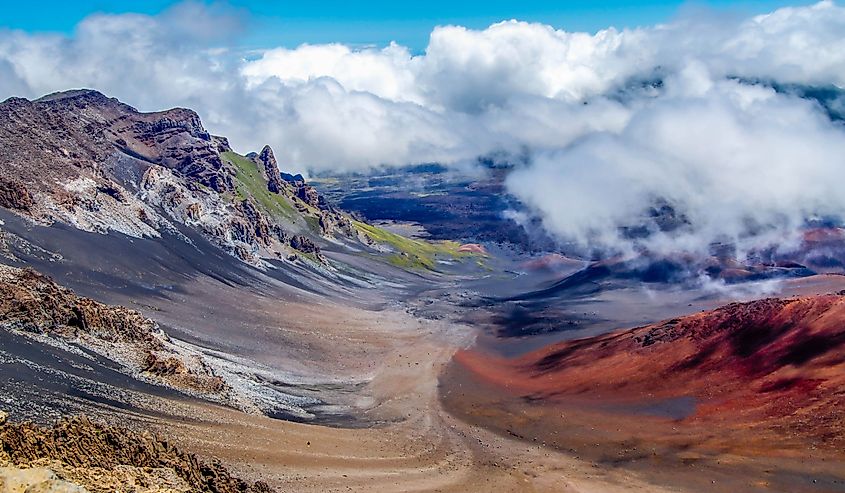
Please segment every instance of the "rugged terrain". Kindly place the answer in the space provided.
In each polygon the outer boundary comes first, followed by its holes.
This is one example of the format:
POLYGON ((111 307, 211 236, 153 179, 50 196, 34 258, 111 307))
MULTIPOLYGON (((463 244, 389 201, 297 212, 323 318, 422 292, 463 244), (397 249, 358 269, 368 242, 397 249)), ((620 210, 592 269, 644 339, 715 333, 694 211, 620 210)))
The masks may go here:
MULTIPOLYGON (((725 489, 800 491, 815 485, 828 492, 845 489, 845 479, 841 475, 845 412, 843 369, 845 358, 845 296, 832 294, 737 303, 633 329, 559 343, 511 359, 474 350, 460 351, 449 374, 460 375, 464 385, 449 384, 447 407, 473 421, 498 428, 503 432, 538 437, 553 446, 572 450, 598 461, 629 465, 635 470, 660 457, 668 471, 687 460, 697 464, 699 475, 719 477, 725 489), (800 464, 809 458, 819 463, 815 469, 800 464), (719 463, 734 471, 734 476, 719 472, 719 463)), ((660 482, 682 484, 677 472, 674 479, 665 476, 660 482)))
POLYGON ((178 345, 162 331, 155 322, 135 311, 124 308, 104 305, 88 298, 80 297, 30 268, 21 269, 0 265, 0 326, 13 335, 26 337, 38 343, 68 349, 78 348, 100 356, 121 365, 127 373, 139 379, 233 405, 240 405, 247 409, 255 405, 243 396, 233 395, 233 388, 213 371, 201 353, 178 345))
POLYGON ((836 449, 841 448, 843 435, 836 423, 843 423, 843 365, 845 358, 845 297, 836 295, 785 299, 770 298, 744 303, 733 303, 720 308, 621 332, 560 343, 526 355, 504 364, 501 360, 490 365, 491 374, 471 352, 462 352, 456 360, 506 385, 512 391, 537 400, 574 398, 588 400, 593 396, 635 403, 689 397, 692 404, 683 419, 703 420, 728 414, 786 429, 791 427, 815 441, 816 445, 836 449), (814 415, 813 426, 799 425, 803 414, 814 415))
MULTIPOLYGON (((0 405, 11 421, 0 428, 3 476, 104 492, 116 483, 133 484, 131 491, 372 491, 793 491, 841 491, 842 399, 842 295, 817 295, 845 290, 843 231, 832 224, 810 224, 795 250, 755 252, 739 261, 722 245, 705 257, 642 255, 636 258, 596 258, 563 249, 548 254, 549 241, 502 216, 518 205, 499 195, 509 168, 479 160, 482 174, 454 175, 435 165, 362 176, 306 178, 284 172, 270 147, 238 154, 223 137, 209 135, 195 112, 183 108, 145 114, 92 90, 0 102, 0 405), (734 305, 775 293, 783 298, 734 305), (334 205, 335 200, 357 211, 351 214, 334 205), (82 444, 96 453, 81 455, 82 444)), ((656 211, 666 225, 674 211, 656 211)))
MULTIPOLYGON (((14 99, 1 103, 4 180, 0 218, 0 282, 2 286, 0 353, 2 408, 9 411, 17 434, 3 438, 16 468, 49 463, 40 474, 49 479, 85 475, 72 450, 31 447, 17 438, 31 436, 37 445, 56 432, 18 423, 29 418, 45 426, 84 412, 98 422, 117 423, 139 431, 153 429, 178 438, 178 427, 195 422, 198 433, 185 435, 181 443, 210 457, 228 456, 229 463, 241 467, 261 462, 244 454, 228 432, 212 442, 208 434, 223 424, 263 417, 249 440, 290 431, 295 421, 354 428, 405 421, 421 401, 436 404, 434 378, 450 354, 469 340, 466 328, 415 320, 400 302, 423 291, 430 282, 452 282, 465 271, 478 271, 485 254, 479 247, 407 238, 355 219, 335 208, 300 176, 280 172, 270 147, 243 156, 232 151, 224 139, 207 134, 195 113, 181 109, 146 114, 93 91, 72 91, 32 101, 14 99), (409 360, 408 353, 418 351, 426 356, 409 360), (425 378, 415 377, 420 367, 428 370, 425 378)), ((138 473, 132 481, 147 482, 135 468, 155 467, 136 457, 101 458, 121 469, 103 475, 138 473)), ((279 465, 259 475, 288 488, 303 484, 279 465)), ((319 427, 308 432, 331 437, 345 433, 319 427)), ((125 445, 148 443, 130 433, 125 445)), ((248 466, 241 473, 256 476, 248 466)))
POLYGON ((5 175, 0 183, 0 205, 45 225, 60 222, 88 231, 113 231, 136 237, 160 236, 163 232, 178 235, 180 226, 190 225, 218 245, 249 262, 260 265, 262 257, 285 257, 297 251, 309 254, 319 253, 318 237, 356 236, 348 217, 321 200, 315 190, 301 180, 282 181, 272 150, 268 146, 248 158, 232 152, 225 138, 209 135, 196 113, 182 108, 146 114, 95 91, 81 90, 50 95, 34 101, 14 97, 0 104, 0 142, 4 142, 0 155, 5 175))
POLYGON ((136 434, 128 430, 93 423, 84 416, 63 420, 48 428, 40 427, 29 422, 20 424, 8 423, 6 414, 0 417, 0 486, 6 491, 85 493, 83 492, 130 492, 161 493, 218 492, 269 493, 274 491, 262 482, 251 484, 232 476, 220 463, 204 463, 195 456, 181 451, 166 440, 147 434, 136 434))

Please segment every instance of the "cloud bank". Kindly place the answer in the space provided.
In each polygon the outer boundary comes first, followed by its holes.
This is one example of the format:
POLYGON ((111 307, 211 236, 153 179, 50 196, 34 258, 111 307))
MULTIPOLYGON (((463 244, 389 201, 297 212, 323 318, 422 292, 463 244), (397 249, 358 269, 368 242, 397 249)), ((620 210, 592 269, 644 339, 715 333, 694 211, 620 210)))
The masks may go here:
POLYGON ((507 20, 480 31, 449 25, 434 29, 424 54, 415 54, 403 46, 357 48, 336 44, 275 48, 246 54, 230 48, 248 23, 240 11, 186 2, 160 15, 93 15, 79 24, 71 37, 0 30, 0 96, 36 96, 67 88, 92 87, 148 111, 181 105, 198 110, 210 131, 227 136, 243 153, 271 143, 283 167, 291 170, 348 171, 425 162, 460 163, 493 153, 529 156, 528 163, 509 176, 507 187, 560 240, 624 250, 642 247, 671 251, 702 251, 714 242, 730 241, 746 249, 791 238, 808 217, 845 217, 845 196, 834 189, 845 173, 845 132, 817 104, 752 81, 845 88, 845 9, 827 0, 808 7, 787 8, 745 19, 699 11, 663 25, 624 30, 608 29, 593 34, 567 32, 546 25, 507 20), (669 229, 648 214, 656 206, 670 209, 677 222, 669 229), (650 233, 633 238, 624 228, 632 225, 650 233))

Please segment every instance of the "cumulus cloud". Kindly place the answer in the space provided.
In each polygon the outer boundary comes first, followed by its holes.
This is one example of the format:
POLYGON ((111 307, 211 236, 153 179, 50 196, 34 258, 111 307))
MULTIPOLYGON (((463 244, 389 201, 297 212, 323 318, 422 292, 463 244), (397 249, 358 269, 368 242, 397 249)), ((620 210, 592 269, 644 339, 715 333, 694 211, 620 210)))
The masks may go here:
POLYGON ((394 101, 408 101, 422 103, 424 98, 420 95, 413 68, 416 62, 407 48, 391 43, 388 47, 381 49, 368 48, 355 50, 342 44, 312 45, 304 44, 295 49, 277 48, 263 52, 260 58, 245 64, 240 73, 246 77, 249 87, 253 87, 271 78, 276 78, 288 85, 301 85, 318 78, 328 77, 333 79, 350 91, 368 92, 379 97, 394 101))
POLYGON ((196 109, 212 132, 228 136, 243 153, 271 143, 283 167, 290 170, 343 171, 428 162, 458 164, 489 154, 528 156, 528 162, 509 177, 508 188, 560 240, 625 249, 644 246, 654 250, 702 250, 712 242, 729 241, 746 248, 791 236, 809 216, 843 216, 845 201, 833 188, 844 172, 845 135, 816 104, 753 82, 845 87, 845 8, 827 0, 808 7, 785 8, 746 20, 700 11, 654 27, 581 33, 512 20, 477 31, 459 26, 436 27, 423 54, 399 45, 357 48, 335 44, 266 49, 246 54, 231 48, 246 25, 246 14, 230 8, 187 2, 159 15, 95 15, 82 21, 71 36, 0 31, 0 96, 36 96, 67 88, 92 87, 148 111, 179 105, 196 109), (651 207, 669 207, 677 223, 670 229, 648 214, 651 207), (650 234, 633 239, 629 227, 645 228, 650 234))
POLYGON ((732 80, 713 80, 699 63, 666 80, 666 92, 636 111, 620 132, 593 133, 566 148, 537 154, 532 166, 518 170, 508 177, 508 186, 513 193, 540 214, 547 229, 561 237, 592 245, 624 245, 628 243, 618 226, 644 226, 652 233, 636 242, 653 251, 699 250, 704 254, 711 243, 730 243, 748 251, 770 241, 783 244, 812 216, 840 216, 845 209, 845 198, 836 185, 845 170, 845 132, 841 126, 833 125, 814 103, 800 98, 781 95, 767 87, 751 86, 732 80), (661 216, 647 214, 655 205, 668 206, 680 220, 672 228, 660 227, 661 216))

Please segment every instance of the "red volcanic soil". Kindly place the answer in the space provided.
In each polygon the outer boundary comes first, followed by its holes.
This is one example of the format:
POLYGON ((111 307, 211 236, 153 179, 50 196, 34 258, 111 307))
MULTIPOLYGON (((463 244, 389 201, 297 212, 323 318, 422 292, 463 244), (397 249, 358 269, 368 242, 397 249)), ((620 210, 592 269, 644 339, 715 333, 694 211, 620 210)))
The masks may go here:
POLYGON ((557 270, 565 268, 579 267, 583 267, 585 263, 584 261, 571 258, 556 253, 552 253, 528 260, 522 263, 521 267, 527 270, 535 271, 538 270, 557 270))
POLYGON ((745 303, 733 303, 720 308, 629 330, 553 345, 513 360, 502 359, 471 350, 459 352, 454 361, 477 379, 530 402, 561 403, 570 402, 613 404, 615 409, 630 409, 645 404, 683 398, 691 403, 689 411, 677 418, 676 425, 691 424, 738 429, 766 429, 773 436, 786 435, 828 450, 845 450, 845 296, 824 295, 792 299, 766 299, 745 303))
POLYGON ((804 232, 803 237, 805 244, 811 245, 821 243, 833 243, 840 244, 845 238, 845 229, 841 228, 813 228, 815 229, 810 229, 804 232))
POLYGON ((487 255, 488 253, 483 245, 472 243, 468 244, 463 244, 458 248, 458 252, 463 252, 474 253, 483 255, 487 255))

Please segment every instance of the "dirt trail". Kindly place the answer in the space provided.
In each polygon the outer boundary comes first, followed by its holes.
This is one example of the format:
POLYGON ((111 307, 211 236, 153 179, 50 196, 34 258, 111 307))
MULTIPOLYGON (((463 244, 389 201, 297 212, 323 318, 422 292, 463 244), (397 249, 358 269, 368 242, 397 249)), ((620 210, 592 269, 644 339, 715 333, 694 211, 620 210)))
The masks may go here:
POLYGON ((204 455, 217 457, 235 472, 246 478, 261 479, 283 491, 309 492, 382 491, 534 491, 595 492, 638 491, 659 492, 663 490, 622 471, 607 471, 543 446, 501 436, 458 420, 443 410, 438 395, 438 377, 460 344, 466 343, 449 327, 392 313, 387 315, 392 324, 407 324, 372 331, 369 336, 380 355, 381 365, 374 379, 361 393, 360 400, 367 418, 384 424, 379 427, 347 429, 295 423, 248 415, 217 406, 196 404, 191 412, 197 419, 144 419, 144 426, 166 434, 183 446, 204 455), (388 336, 391 350, 384 350, 388 336))

